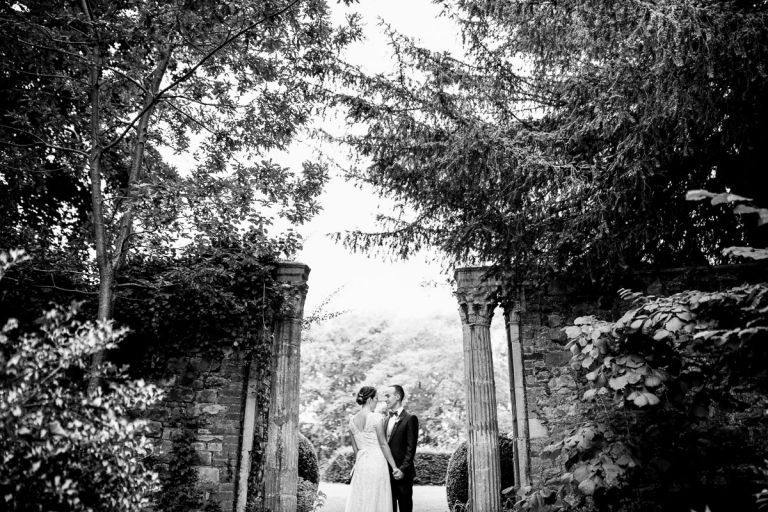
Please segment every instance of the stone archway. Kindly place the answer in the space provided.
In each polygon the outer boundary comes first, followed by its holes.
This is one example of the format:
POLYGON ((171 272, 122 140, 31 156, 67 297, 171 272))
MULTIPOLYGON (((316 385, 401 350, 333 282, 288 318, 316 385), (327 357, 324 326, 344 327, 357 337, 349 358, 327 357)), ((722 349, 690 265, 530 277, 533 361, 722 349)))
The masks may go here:
MULTIPOLYGON (((514 412, 513 435, 516 446, 514 466, 516 486, 520 489, 530 484, 530 454, 523 345, 521 338, 521 311, 525 310, 522 294, 512 294, 498 281, 488 277, 490 269, 483 267, 457 268, 455 275, 457 285, 456 294, 462 324, 467 412, 468 468, 471 509, 477 512, 497 512, 501 510, 501 496, 495 382, 493 372, 490 326, 494 310, 500 304, 504 309, 509 365, 511 408, 514 412)), ((270 394, 271 404, 266 429, 268 433, 264 469, 264 507, 275 512, 295 512, 297 483, 300 343, 301 324, 309 267, 298 263, 283 263, 278 268, 278 280, 291 286, 296 290, 294 298, 276 327, 270 394)), ((248 495, 248 482, 255 429, 259 428, 255 399, 260 381, 255 376, 247 384, 236 498, 233 509, 237 512, 245 512, 248 495)))
MULTIPOLYGON (((490 326, 494 310, 500 304, 504 309, 508 354, 511 409, 514 413, 513 436, 516 445, 514 465, 516 486, 521 489, 531 484, 530 453, 525 375, 521 329, 521 313, 524 309, 523 293, 511 293, 498 281, 489 277, 489 269, 484 267, 457 268, 455 275, 457 286, 456 293, 462 325, 467 413, 469 495, 471 510, 478 512, 499 512, 501 508, 500 473, 495 381, 493 371, 490 326)), ((298 292, 283 320, 279 322, 275 332, 275 360, 273 368, 264 479, 265 486, 264 505, 274 512, 296 512, 298 413, 301 317, 307 288, 308 266, 300 264, 281 264, 277 279, 293 286, 298 292)), ((247 421, 249 416, 247 410, 243 427, 242 463, 236 512, 244 512, 247 495, 247 472, 250 465, 250 448, 245 440, 254 438, 247 421)), ((253 386, 249 385, 249 397, 253 386)))

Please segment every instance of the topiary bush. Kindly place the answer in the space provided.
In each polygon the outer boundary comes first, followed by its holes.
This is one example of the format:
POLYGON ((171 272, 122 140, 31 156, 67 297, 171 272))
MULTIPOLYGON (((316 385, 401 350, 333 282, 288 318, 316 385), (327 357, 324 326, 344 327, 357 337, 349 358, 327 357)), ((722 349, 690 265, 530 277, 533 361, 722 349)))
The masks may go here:
POLYGON ((299 478, 308 481, 317 485, 319 482, 319 472, 318 459, 313 444, 303 435, 299 433, 299 443, 298 450, 299 454, 298 465, 298 472, 299 478))
POLYGON ((311 512, 315 507, 315 503, 318 497, 319 471, 317 455, 313 445, 304 435, 299 434, 298 455, 298 475, 299 477, 297 491, 297 512, 311 512))
POLYGON ((348 484, 351 479, 350 473, 355 462, 355 456, 351 448, 340 448, 331 456, 330 461, 323 475, 323 480, 332 483, 341 483, 348 484))
MULTIPOLYGON (((447 467, 445 481, 448 506, 451 511, 458 504, 463 506, 469 501, 468 488, 467 449, 467 442, 463 441, 451 457, 447 467)), ((501 473, 501 490, 505 489, 514 485, 514 442, 501 433, 499 440, 500 467, 501 473)))
MULTIPOLYGON (((451 453, 426 450, 417 452, 415 458, 416 477, 413 482, 417 485, 444 485, 451 453)), ((348 484, 351 479, 350 473, 355 461, 355 456, 351 449, 344 448, 339 450, 332 456, 329 464, 323 476, 323 481, 348 484)))

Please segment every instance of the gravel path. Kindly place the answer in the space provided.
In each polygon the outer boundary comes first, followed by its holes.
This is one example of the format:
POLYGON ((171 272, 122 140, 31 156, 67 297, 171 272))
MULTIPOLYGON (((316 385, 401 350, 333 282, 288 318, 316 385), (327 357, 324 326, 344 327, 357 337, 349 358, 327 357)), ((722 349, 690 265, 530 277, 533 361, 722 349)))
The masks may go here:
MULTIPOLYGON (((414 486, 414 512, 447 512, 447 506, 445 488, 444 486, 414 486)), ((325 506, 320 510, 323 512, 344 512, 344 510, 349 490, 349 486, 344 484, 321 482, 319 488, 327 496, 325 506)))

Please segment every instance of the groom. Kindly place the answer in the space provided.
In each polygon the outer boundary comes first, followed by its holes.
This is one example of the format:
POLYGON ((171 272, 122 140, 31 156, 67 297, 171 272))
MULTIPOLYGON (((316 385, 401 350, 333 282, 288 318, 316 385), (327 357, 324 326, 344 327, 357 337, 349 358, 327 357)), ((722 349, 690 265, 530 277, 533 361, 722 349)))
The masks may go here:
POLYGON ((394 385, 385 389, 384 396, 390 415, 385 424, 388 443, 395 463, 402 473, 397 478, 391 475, 391 487, 393 500, 393 512, 397 512, 399 507, 400 512, 412 512, 413 508, 412 493, 415 474, 414 463, 418 433, 418 418, 404 410, 402 402, 405 397, 404 389, 399 385, 394 385))

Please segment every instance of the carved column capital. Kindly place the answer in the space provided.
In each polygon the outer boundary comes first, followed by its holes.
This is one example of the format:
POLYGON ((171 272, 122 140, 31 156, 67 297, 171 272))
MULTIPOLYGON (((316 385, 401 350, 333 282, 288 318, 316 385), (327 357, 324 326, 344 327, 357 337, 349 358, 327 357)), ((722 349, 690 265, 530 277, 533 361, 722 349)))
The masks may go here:
POLYGON ((463 325, 479 325, 490 326, 494 310, 499 301, 501 285, 496 279, 487 277, 488 269, 481 267, 468 267, 455 270, 455 278, 457 286, 455 295, 459 304, 460 317, 463 325))
POLYGON ((496 397, 490 328, 491 318, 498 302, 500 285, 495 280, 487 278, 488 268, 461 268, 455 272, 457 287, 456 293, 462 325, 464 356, 464 381, 467 400, 467 456, 469 499, 469 508, 478 512, 498 512, 501 508, 500 470, 496 397))
POLYGON ((281 312, 281 316, 285 318, 300 319, 303 315, 303 310, 308 288, 307 283, 310 269, 306 264, 291 262, 282 262, 277 264, 275 272, 275 279, 280 283, 290 287, 290 292, 281 312))

